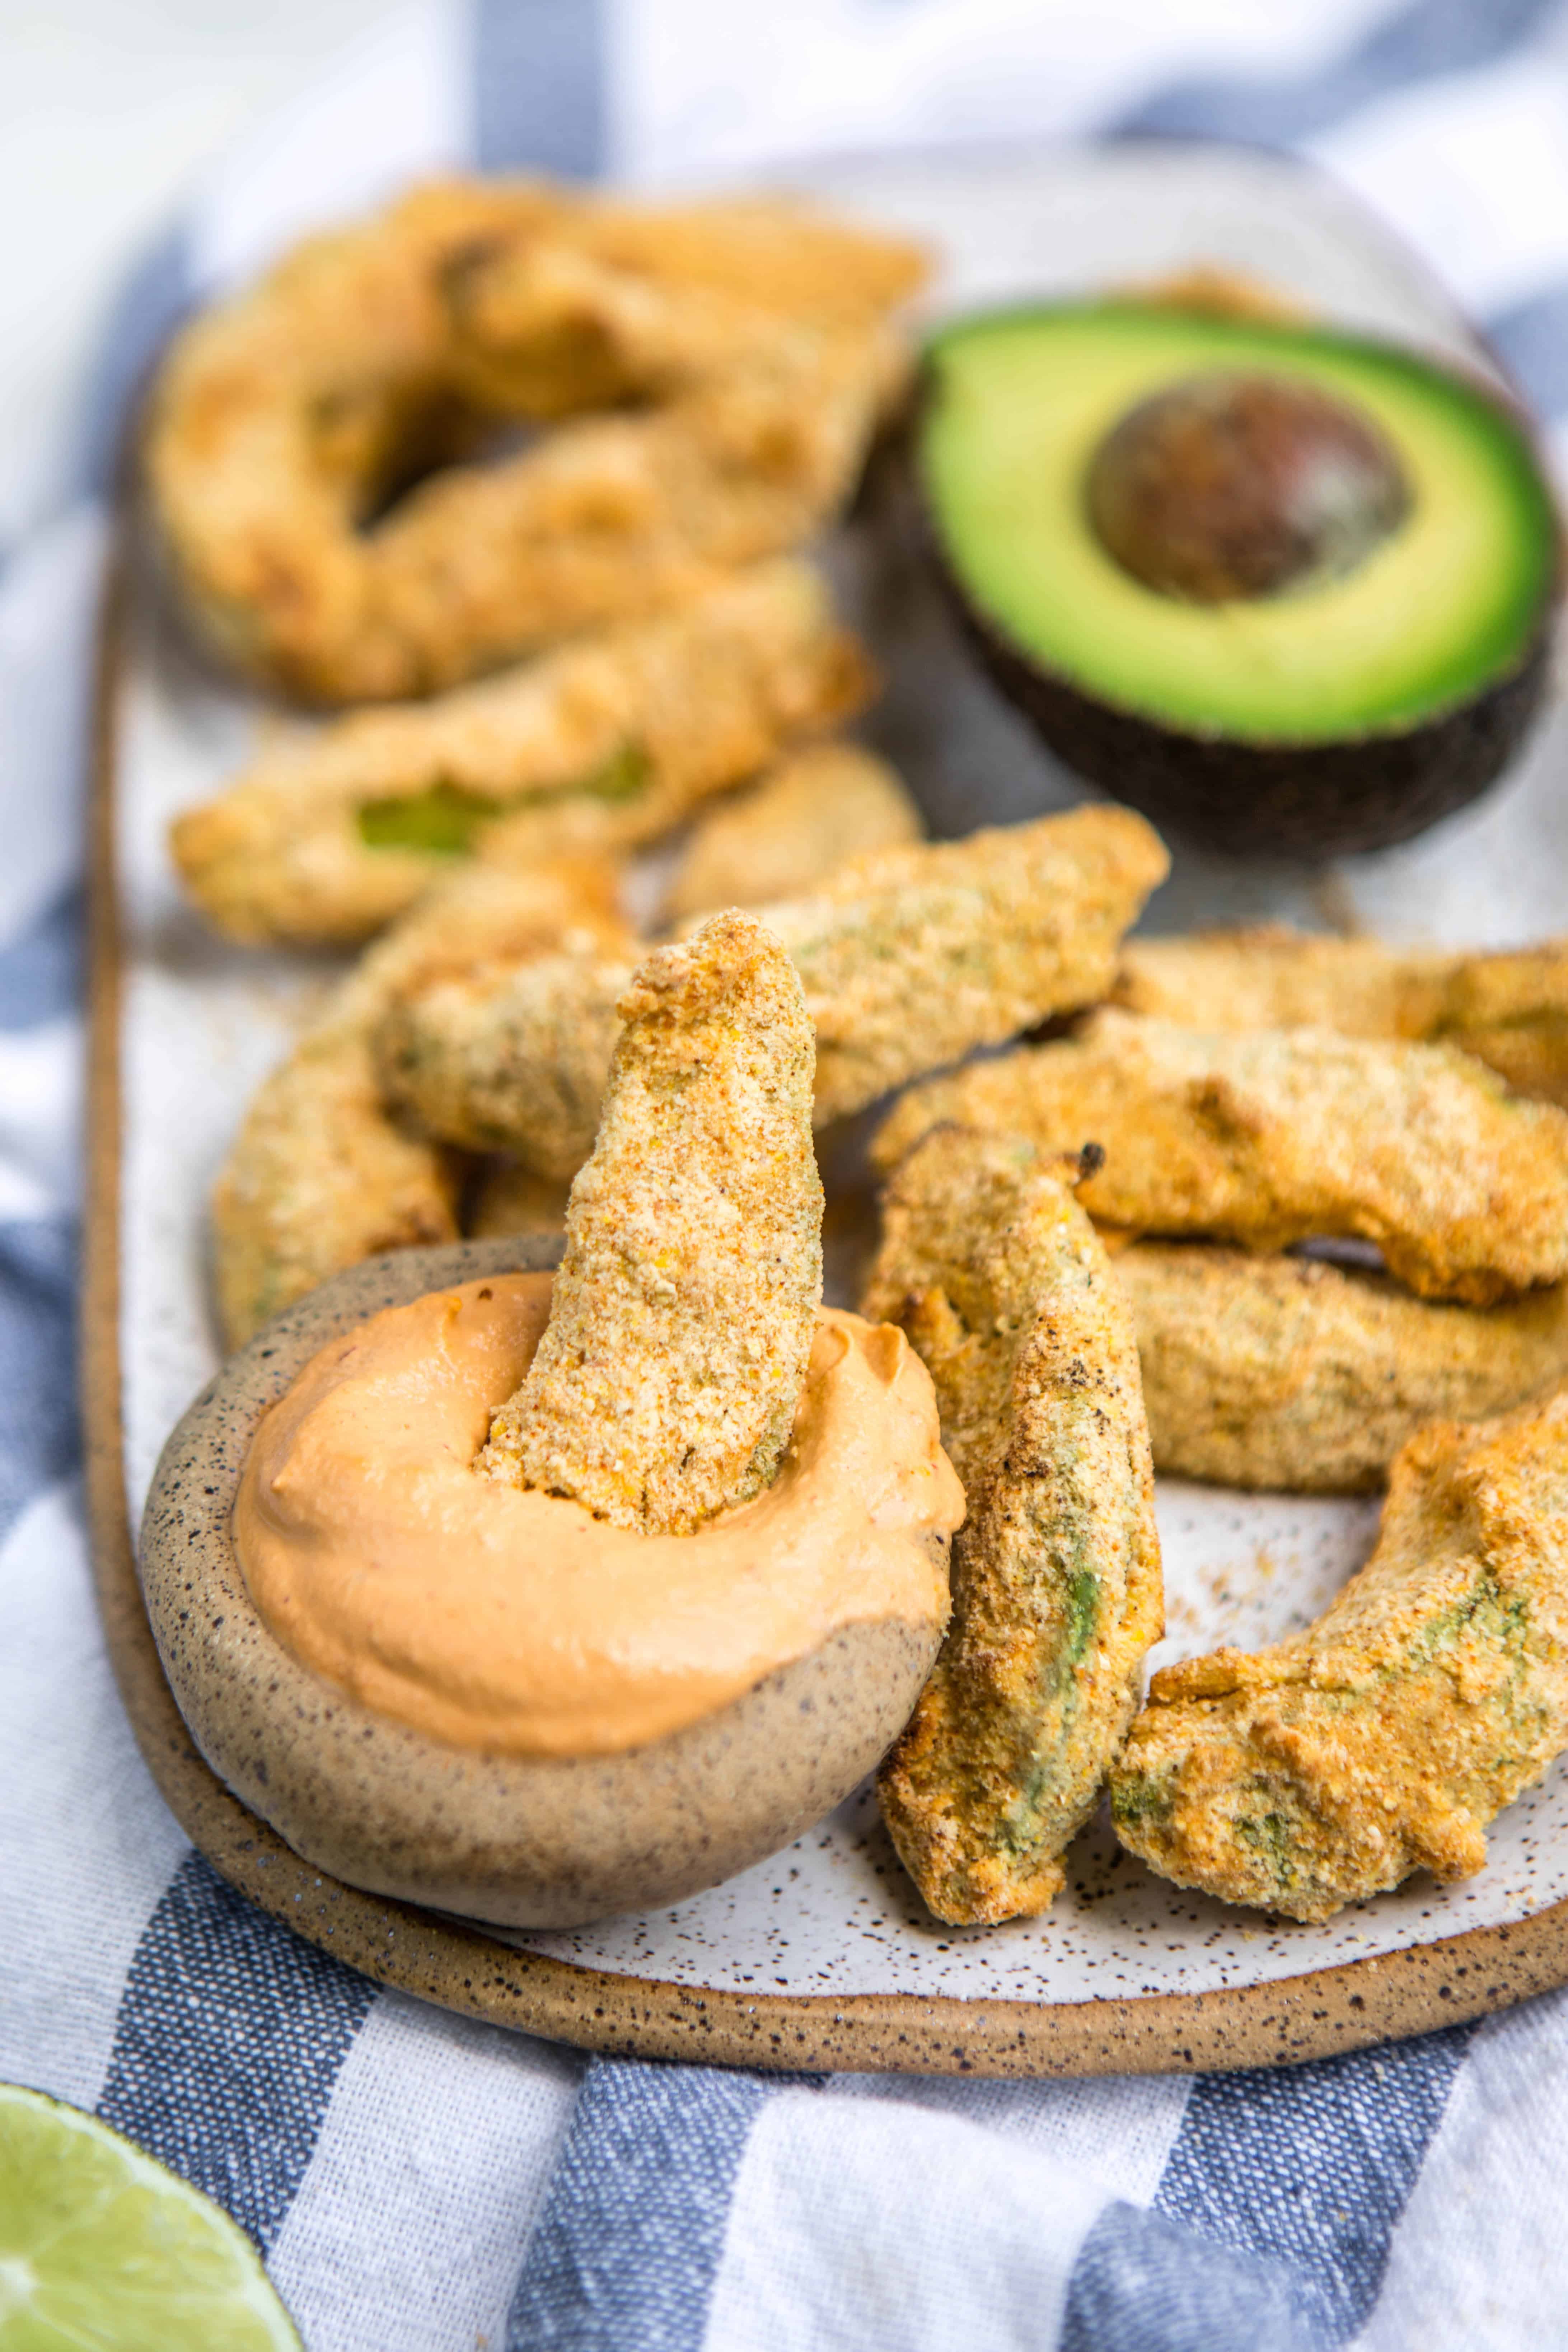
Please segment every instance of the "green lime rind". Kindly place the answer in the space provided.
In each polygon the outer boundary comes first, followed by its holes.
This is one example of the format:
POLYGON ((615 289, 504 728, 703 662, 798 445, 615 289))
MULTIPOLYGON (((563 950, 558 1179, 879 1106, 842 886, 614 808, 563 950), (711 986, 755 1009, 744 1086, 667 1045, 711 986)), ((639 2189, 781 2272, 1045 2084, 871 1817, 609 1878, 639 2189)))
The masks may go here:
POLYGON ((99 2120, 36 2091, 0 2084, 0 2352, 303 2352, 300 2337, 271 2286, 249 2238, 209 2200, 99 2120))

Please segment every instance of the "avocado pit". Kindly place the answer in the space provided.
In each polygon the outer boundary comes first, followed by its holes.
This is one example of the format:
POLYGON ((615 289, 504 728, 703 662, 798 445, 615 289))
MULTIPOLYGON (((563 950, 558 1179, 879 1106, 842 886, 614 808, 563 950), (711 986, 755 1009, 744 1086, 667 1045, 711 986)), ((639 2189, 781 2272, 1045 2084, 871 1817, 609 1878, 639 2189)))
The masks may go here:
POLYGON ((1394 450, 1369 418, 1307 382, 1270 373, 1214 371, 1192 376, 1138 404, 1104 436, 1090 463, 1085 486, 1090 523, 1103 547, 1129 574, 1157 593, 1205 605, 1276 595, 1311 581, 1347 575, 1397 529, 1411 507, 1410 490, 1394 450))

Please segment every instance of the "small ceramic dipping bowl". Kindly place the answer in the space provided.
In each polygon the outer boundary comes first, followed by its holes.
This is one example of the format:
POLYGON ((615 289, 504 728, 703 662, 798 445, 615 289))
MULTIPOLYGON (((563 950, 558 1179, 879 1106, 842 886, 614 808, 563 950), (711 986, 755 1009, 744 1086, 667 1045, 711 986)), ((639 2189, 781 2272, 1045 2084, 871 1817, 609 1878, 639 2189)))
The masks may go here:
POLYGON ((910 1715, 941 1643, 940 1624, 882 1621, 849 1624, 699 1723, 634 1749, 579 1759, 529 1758, 457 1748, 369 1709, 299 1663, 257 1613, 238 1569, 230 1528, 240 1473, 259 1420, 319 1349, 381 1310, 474 1278, 552 1268, 561 1252, 555 1240, 521 1237, 395 1253, 341 1275, 277 1318, 223 1367, 172 1433, 159 1463, 141 1532, 140 1564, 146 1605, 166 1675, 195 1744, 215 1773, 310 1864, 363 1888, 500 1925, 558 1928, 679 1900, 765 1858, 826 1815, 876 1766, 910 1715))

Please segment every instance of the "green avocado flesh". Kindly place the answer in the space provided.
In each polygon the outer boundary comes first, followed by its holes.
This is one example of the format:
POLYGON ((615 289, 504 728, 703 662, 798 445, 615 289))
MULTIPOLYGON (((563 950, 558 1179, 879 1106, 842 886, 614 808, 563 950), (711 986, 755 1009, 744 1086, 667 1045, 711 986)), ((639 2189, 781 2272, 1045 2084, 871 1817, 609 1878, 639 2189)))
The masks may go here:
POLYGON ((1329 331, 1205 315, 1127 302, 1034 307, 960 322, 931 341, 917 455, 923 496, 951 574, 974 618, 1018 656, 1101 703, 1186 733, 1272 745, 1335 741, 1407 729, 1460 706, 1517 669, 1533 645, 1555 588, 1557 524, 1552 499, 1523 432, 1481 392, 1411 353, 1329 331), (1350 571, 1262 595, 1197 604, 1143 585, 1103 548, 1089 520, 1086 485, 1097 449, 1129 412, 1185 380, 1216 370, 1266 373, 1311 385, 1376 427, 1396 456, 1409 497, 1404 518, 1350 571))
POLYGON ((461 856, 470 851, 477 826, 505 813, 505 806, 443 779, 416 794, 377 799, 362 804, 358 812, 358 826, 362 840, 368 847, 409 849, 434 855, 461 856))
POLYGON ((359 805, 356 822, 361 839, 367 847, 411 850, 429 855, 458 856, 472 853, 479 828, 523 808, 578 794, 613 803, 634 800, 646 787, 651 772, 647 758, 638 747, 626 744, 591 774, 566 786, 545 791, 530 790, 497 799, 442 778, 416 793, 372 799, 359 805))

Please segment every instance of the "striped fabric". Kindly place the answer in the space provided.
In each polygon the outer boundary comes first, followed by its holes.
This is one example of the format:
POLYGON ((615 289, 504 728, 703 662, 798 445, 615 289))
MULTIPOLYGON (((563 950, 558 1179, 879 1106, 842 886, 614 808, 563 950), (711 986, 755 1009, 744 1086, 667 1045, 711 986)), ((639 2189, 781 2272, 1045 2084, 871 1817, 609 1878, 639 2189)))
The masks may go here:
POLYGON ((151 1789, 115 1699, 91 1605, 79 1496, 71 1363, 79 1016, 79 835, 88 649, 116 422, 149 354, 184 309, 315 218, 365 202, 415 170, 461 160, 655 179, 709 167, 742 171, 824 147, 1089 132, 1220 134, 1295 147, 1333 167, 1424 252, 1478 317, 1561 436, 1568 431, 1568 15, 1547 0, 809 0, 751 11, 695 0, 478 0, 475 8, 400 7, 338 77, 236 152, 129 282, 74 425, 73 494, 8 553, 0 580, 0 2072, 98 2110, 221 2201, 257 2240, 313 2352, 828 2352, 828 2347, 1254 2352, 1262 2347, 1543 2347, 1568 2339, 1568 1997, 1393 2048, 1270 2074, 1028 2084, 842 2077, 821 2083, 595 2061, 460 2021, 376 1989, 252 1910, 190 1852, 151 1789))

